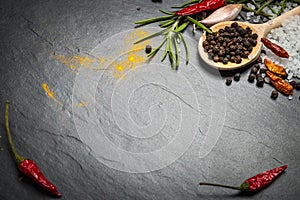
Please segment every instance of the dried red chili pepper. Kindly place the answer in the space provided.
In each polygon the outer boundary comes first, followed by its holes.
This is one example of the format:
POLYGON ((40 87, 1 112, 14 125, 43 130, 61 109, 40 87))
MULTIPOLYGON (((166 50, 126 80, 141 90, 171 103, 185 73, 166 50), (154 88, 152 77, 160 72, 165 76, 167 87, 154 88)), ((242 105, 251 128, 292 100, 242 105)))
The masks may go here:
POLYGON ((262 189, 268 185, 277 177, 287 168, 287 164, 283 166, 279 167, 260 173, 252 177, 245 180, 241 185, 236 187, 234 186, 230 186, 218 184, 201 182, 200 185, 205 185, 221 187, 233 189, 243 191, 251 192, 258 191, 262 189))
POLYGON ((264 63, 268 70, 275 74, 280 75, 278 76, 283 76, 283 77, 287 76, 287 72, 286 72, 285 68, 279 65, 277 65, 270 60, 265 58, 264 61, 264 63))
POLYGON ((23 157, 16 153, 16 152, 12 139, 9 126, 9 119, 8 114, 9 106, 9 102, 6 102, 5 123, 8 138, 11 149, 18 166, 19 171, 28 177, 44 189, 48 191, 51 194, 57 197, 61 197, 62 195, 52 183, 48 180, 46 178, 35 163, 31 160, 23 157))
POLYGON ((183 16, 195 14, 203 11, 214 10, 226 4, 224 0, 205 0, 203 1, 195 4, 182 9, 173 13, 176 15, 183 16))
POLYGON ((278 45, 273 43, 269 40, 266 38, 261 38, 262 43, 275 54, 280 57, 285 58, 289 58, 289 55, 287 51, 278 45))
POLYGON ((290 95, 293 94, 293 89, 294 89, 292 85, 283 79, 281 77, 277 76, 271 72, 269 71, 267 71, 266 74, 270 79, 270 81, 275 88, 280 92, 286 95, 290 95))

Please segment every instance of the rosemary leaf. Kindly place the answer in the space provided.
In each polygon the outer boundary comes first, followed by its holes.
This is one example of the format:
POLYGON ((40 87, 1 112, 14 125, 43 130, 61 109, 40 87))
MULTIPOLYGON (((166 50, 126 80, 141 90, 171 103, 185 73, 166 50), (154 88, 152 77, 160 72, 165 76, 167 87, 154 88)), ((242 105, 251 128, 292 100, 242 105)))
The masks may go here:
POLYGON ((150 57, 154 56, 164 44, 167 40, 167 38, 165 38, 160 44, 157 48, 153 49, 147 56, 150 57))
POLYGON ((212 34, 212 31, 202 24, 196 20, 189 16, 187 16, 188 21, 189 20, 196 25, 204 30, 210 34, 212 34))
POLYGON ((275 0, 270 0, 268 1, 261 6, 260 8, 255 11, 255 14, 258 14, 267 6, 273 1, 275 0))
POLYGON ((158 10, 161 12, 167 15, 171 15, 174 16, 175 14, 171 12, 163 10, 158 10))
POLYGON ((204 0, 191 0, 189 1, 184 3, 179 6, 174 6, 170 8, 183 8, 191 5, 192 4, 199 3, 204 0))
POLYGON ((186 22, 185 22, 179 26, 179 27, 175 29, 175 32, 178 32, 176 33, 181 32, 189 25, 190 22, 188 21, 186 22))
POLYGON ((178 36, 181 41, 183 41, 184 47, 185 47, 186 55, 186 64, 188 64, 189 60, 189 52, 187 43, 182 34, 182 32, 181 34, 179 31, 178 36))
POLYGON ((174 19, 170 20, 164 22, 160 24, 160 27, 165 28, 163 27, 167 27, 173 24, 175 21, 174 19))
POLYGON ((173 41, 175 49, 175 53, 176 65, 175 65, 177 70, 177 67, 178 69, 180 58, 179 54, 179 50, 178 46, 177 41, 176 42, 177 37, 173 37, 173 41))
POLYGON ((162 16, 154 18, 153 18, 142 20, 135 22, 135 24, 141 25, 145 25, 150 23, 162 21, 170 19, 174 17, 175 16, 171 16, 169 15, 167 16, 162 16))
POLYGON ((161 30, 150 35, 144 37, 140 39, 133 43, 136 44, 152 38, 162 34, 166 31, 166 29, 162 29, 164 30, 161 30))

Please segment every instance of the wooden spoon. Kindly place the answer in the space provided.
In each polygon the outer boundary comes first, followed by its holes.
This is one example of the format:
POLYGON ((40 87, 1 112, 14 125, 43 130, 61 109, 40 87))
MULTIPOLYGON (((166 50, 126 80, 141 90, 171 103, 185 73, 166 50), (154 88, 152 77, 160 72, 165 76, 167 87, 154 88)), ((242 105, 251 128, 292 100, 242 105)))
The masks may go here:
MULTIPOLYGON (((248 58, 245 59, 243 58, 241 63, 237 64, 237 63, 228 62, 228 64, 224 64, 220 62, 213 62, 215 61, 209 59, 208 57, 208 53, 204 51, 204 49, 202 45, 203 41, 205 41, 206 37, 206 33, 203 34, 199 41, 198 48, 199 53, 201 58, 209 65, 220 70, 231 70, 235 69, 240 68, 254 61, 259 57, 261 50, 262 45, 261 40, 261 38, 266 36, 272 29, 281 26, 282 22, 286 19, 292 16, 299 15, 300 13, 300 6, 297 7, 275 18, 274 19, 262 24, 252 24, 245 22, 237 22, 238 24, 244 28, 249 27, 252 29, 252 33, 257 33, 258 35, 257 44, 253 49, 251 53, 248 58)), ((221 28, 225 28, 225 26, 229 26, 235 21, 224 21, 226 22, 221 22, 211 27, 211 29, 213 32, 217 31, 221 28)))

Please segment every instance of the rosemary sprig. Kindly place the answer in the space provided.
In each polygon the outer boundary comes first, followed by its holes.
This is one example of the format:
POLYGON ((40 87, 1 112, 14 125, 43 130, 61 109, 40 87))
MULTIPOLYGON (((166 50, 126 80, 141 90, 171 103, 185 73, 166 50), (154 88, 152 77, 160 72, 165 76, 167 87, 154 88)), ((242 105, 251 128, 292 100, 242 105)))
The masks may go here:
MULTIPOLYGON (((208 33, 212 33, 212 31, 202 24, 195 19, 190 16, 178 16, 171 12, 160 10, 163 13, 167 15, 165 16, 141 20, 134 23, 141 26, 146 25, 150 23, 159 22, 159 26, 163 29, 152 34, 139 39, 134 43, 136 44, 160 35, 165 36, 162 42, 147 55, 151 58, 156 55, 159 50, 165 45, 165 49, 163 55, 161 59, 162 63, 168 56, 172 69, 178 69, 180 60, 179 49, 179 43, 182 42, 186 53, 185 60, 187 65, 189 61, 189 51, 187 43, 183 36, 182 32, 192 23, 204 30, 208 33)), ((195 1, 190 1, 190 3, 195 2, 195 1)))

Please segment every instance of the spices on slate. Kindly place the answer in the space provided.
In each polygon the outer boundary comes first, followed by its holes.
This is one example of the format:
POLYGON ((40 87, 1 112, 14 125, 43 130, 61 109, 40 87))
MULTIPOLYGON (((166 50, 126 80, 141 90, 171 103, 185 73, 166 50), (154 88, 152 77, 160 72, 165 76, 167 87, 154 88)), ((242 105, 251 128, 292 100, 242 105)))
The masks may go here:
POLYGON ((293 86, 291 85, 286 81, 285 80, 269 71, 266 72, 267 75, 270 79, 270 81, 275 88, 280 92, 286 95, 290 95, 293 94, 293 86))
POLYGON ((264 61, 264 63, 268 70, 275 74, 281 76, 285 76, 283 77, 287 76, 287 73, 284 67, 277 65, 270 60, 265 58, 264 61))
POLYGON ((273 90, 271 94, 271 98, 273 99, 277 99, 278 95, 278 91, 274 90, 273 90))
POLYGON ((16 151, 13 143, 9 126, 9 113, 8 115, 9 109, 9 102, 6 102, 5 120, 5 124, 8 138, 11 149, 17 164, 20 172, 25 175, 40 186, 42 188, 49 192, 51 194, 57 197, 61 197, 62 195, 52 183, 48 180, 46 178, 35 163, 35 162, 29 159, 27 159, 19 155, 16 151))
POLYGON ((227 86, 231 85, 232 81, 232 79, 230 78, 226 78, 226 84, 227 86))
POLYGON ((225 21, 229 21, 233 20, 237 17, 240 12, 242 8, 242 4, 230 4, 220 8, 215 11, 210 15, 204 19, 200 21, 201 23, 206 25, 209 26, 213 25, 217 23, 225 21))
POLYGON ((223 0, 204 0, 204 1, 192 5, 175 12, 173 13, 176 15, 183 16, 195 14, 204 11, 214 10, 216 9, 223 6, 225 3, 225 1, 223 0))
POLYGON ((289 55, 286 50, 281 47, 280 46, 276 44, 271 42, 271 41, 266 38, 261 38, 262 43, 275 54, 280 57, 285 58, 289 58, 289 55))
POLYGON ((280 167, 279 167, 260 173, 252 177, 247 179, 239 186, 230 186, 219 184, 212 183, 200 182, 200 185, 205 185, 212 186, 221 187, 238 190, 248 192, 253 192, 258 191, 264 188, 268 185, 281 174, 285 171, 284 170, 289 166, 285 165, 280 167))
POLYGON ((257 46, 257 34, 252 32, 251 27, 244 28, 240 26, 237 22, 233 22, 230 26, 226 26, 224 29, 222 28, 212 34, 207 34, 204 42, 203 40, 203 44, 204 51, 208 53, 208 57, 215 62, 221 62, 226 65, 228 62, 237 63, 241 63, 243 58, 248 58, 248 57, 252 51, 253 47, 257 46))

